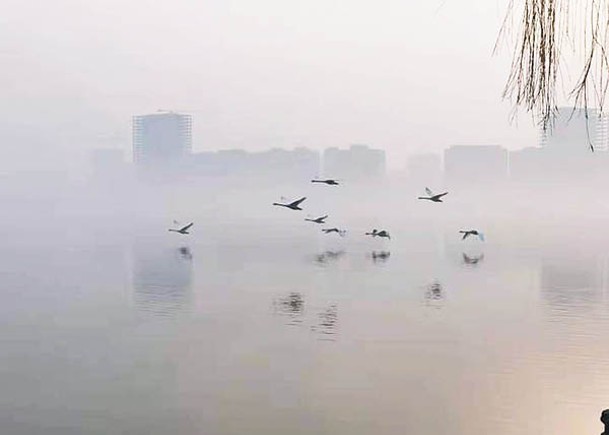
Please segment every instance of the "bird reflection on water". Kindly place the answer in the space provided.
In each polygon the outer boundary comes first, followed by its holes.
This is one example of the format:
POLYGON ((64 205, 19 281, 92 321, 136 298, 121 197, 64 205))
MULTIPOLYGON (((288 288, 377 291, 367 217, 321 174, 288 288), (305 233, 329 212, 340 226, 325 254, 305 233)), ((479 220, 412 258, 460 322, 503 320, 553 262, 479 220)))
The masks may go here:
POLYGON ((465 253, 462 253, 462 260, 463 264, 468 265, 475 266, 477 265, 484 260, 484 254, 481 254, 477 256, 469 256, 465 253))
POLYGON ((346 252, 342 250, 338 251, 332 251, 328 250, 320 254, 315 255, 314 260, 316 264, 322 265, 326 265, 332 262, 334 262, 341 258, 346 252))
POLYGON ((327 340, 333 340, 336 334, 338 318, 338 308, 336 304, 330 304, 316 313, 314 320, 309 319, 305 319, 305 300, 303 295, 298 292, 292 292, 285 296, 273 300, 273 311, 275 315, 281 316, 287 318, 286 325, 293 326, 310 325, 310 330, 318 334, 320 339, 327 340))
POLYGON ((193 256, 192 257, 192 253, 188 247, 180 247, 178 250, 179 253, 182 258, 188 260, 192 260, 193 256))
POLYGON ((303 322, 302 318, 304 314, 305 302, 303 295, 298 292, 292 292, 288 295, 274 300, 273 303, 274 313, 288 318, 287 324, 292 325, 300 324, 303 322))
POLYGON ((370 255, 371 259, 372 259, 373 263, 378 264, 387 262, 391 255, 390 251, 372 251, 370 255))
POLYGON ((189 249, 184 247, 177 249, 166 246, 158 246, 147 243, 136 243, 133 248, 133 280, 134 302, 138 312, 146 318, 174 319, 188 311, 192 301, 192 275, 193 271, 192 256, 189 249))
POLYGON ((320 312, 318 314, 318 323, 310 328, 311 330, 316 332, 320 335, 320 339, 325 340, 329 340, 333 341, 337 332, 338 316, 338 308, 336 304, 331 304, 320 312))
POLYGON ((437 308, 441 308, 444 297, 444 290, 442 286, 438 281, 434 281, 434 282, 428 285, 425 292, 425 297, 426 305, 437 308))

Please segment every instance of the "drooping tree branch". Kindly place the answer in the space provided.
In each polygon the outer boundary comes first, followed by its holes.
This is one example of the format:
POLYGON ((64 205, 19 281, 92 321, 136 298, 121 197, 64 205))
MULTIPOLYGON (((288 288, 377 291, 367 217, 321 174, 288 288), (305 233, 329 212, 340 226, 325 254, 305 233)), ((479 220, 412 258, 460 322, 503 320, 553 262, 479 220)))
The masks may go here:
POLYGON ((504 98, 513 101, 517 107, 524 107, 544 129, 550 129, 557 112, 558 101, 566 100, 574 107, 584 107, 587 116, 588 107, 594 107, 598 115, 602 115, 609 84, 609 61, 607 53, 609 38, 609 0, 510 0, 506 17, 497 42, 501 41, 511 29, 514 16, 519 20, 511 67, 503 94, 504 98), (573 67, 581 71, 574 83, 564 71, 573 67), (559 86, 568 90, 565 95, 558 95, 559 86))

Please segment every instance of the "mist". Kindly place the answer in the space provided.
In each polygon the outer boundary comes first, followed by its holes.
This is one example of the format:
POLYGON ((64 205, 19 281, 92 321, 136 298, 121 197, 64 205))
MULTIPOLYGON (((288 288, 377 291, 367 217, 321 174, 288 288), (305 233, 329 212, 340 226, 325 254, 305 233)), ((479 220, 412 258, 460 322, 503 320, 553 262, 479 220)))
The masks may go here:
POLYGON ((606 185, 609 181, 609 121, 598 111, 560 107, 551 132, 501 98, 510 66, 510 30, 493 50, 510 1, 378 1, 180 0, 169 2, 98 0, 63 0, 35 5, 5 0, 0 21, 1 92, 0 107, 0 275, 4 290, 1 304, 0 421, 10 435, 131 433, 196 435, 349 434, 561 435, 598 432, 598 415, 609 393, 605 364, 609 356, 605 332, 609 328, 606 185))

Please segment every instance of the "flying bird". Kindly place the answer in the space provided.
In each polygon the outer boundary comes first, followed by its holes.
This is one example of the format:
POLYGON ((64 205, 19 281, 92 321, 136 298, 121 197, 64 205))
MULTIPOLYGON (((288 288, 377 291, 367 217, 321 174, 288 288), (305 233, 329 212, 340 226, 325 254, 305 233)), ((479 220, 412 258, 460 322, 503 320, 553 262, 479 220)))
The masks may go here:
POLYGON ((315 179, 310 181, 313 183, 322 183, 328 185, 339 185, 338 181, 334 179, 315 179))
POLYGON ((273 203, 274 206, 279 206, 288 208, 294 210, 303 210, 299 206, 302 202, 306 200, 306 196, 287 204, 277 203, 273 203))
POLYGON ((368 232, 364 234, 367 235, 369 235, 373 237, 378 237, 391 239, 390 234, 385 230, 378 231, 377 229, 373 229, 372 232, 368 232))
POLYGON ((187 231, 192 227, 194 223, 192 222, 187 225, 179 229, 169 229, 168 231, 172 232, 176 232, 184 235, 189 234, 191 234, 187 231))
POLYGON ((314 219, 306 218, 305 217, 305 221, 312 222, 318 224, 324 224, 326 219, 328 218, 328 215, 326 215, 314 219))
POLYGON ((327 229, 322 229, 322 230, 325 234, 336 233, 340 235, 343 238, 346 232, 345 230, 341 230, 337 228, 325 228, 327 229))
POLYGON ((443 202, 441 198, 448 194, 448 192, 446 192, 439 194, 434 194, 432 190, 427 187, 426 186, 425 190, 428 196, 426 197, 418 197, 418 199, 427 200, 429 200, 433 202, 443 202))
POLYGON ((458 232, 462 234, 463 234, 462 239, 463 240, 464 240, 470 236, 478 236, 478 238, 482 241, 484 241, 484 236, 482 233, 477 230, 465 230, 467 231, 462 230, 458 232))

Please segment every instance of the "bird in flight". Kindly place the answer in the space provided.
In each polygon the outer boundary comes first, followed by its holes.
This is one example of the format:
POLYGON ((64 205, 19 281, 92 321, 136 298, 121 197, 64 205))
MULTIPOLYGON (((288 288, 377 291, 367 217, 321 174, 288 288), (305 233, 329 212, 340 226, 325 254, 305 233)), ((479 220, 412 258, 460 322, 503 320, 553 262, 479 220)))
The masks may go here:
POLYGON ((321 230, 326 234, 335 233, 339 234, 343 238, 346 233, 346 231, 345 230, 341 230, 337 228, 326 228, 321 230))
POLYGON ((379 237, 391 239, 390 234, 385 230, 378 231, 377 229, 373 229, 372 232, 368 232, 364 234, 367 235, 369 235, 373 237, 379 237))
POLYGON ((324 224, 326 219, 328 218, 328 215, 326 215, 314 219, 306 218, 305 217, 305 221, 312 222, 318 224, 324 224))
POLYGON ((418 197, 418 199, 427 200, 429 200, 433 202, 443 202, 441 198, 449 193, 445 192, 440 194, 435 194, 430 189, 426 187, 425 190, 428 196, 426 197, 418 197))
POLYGON ((290 203, 285 204, 281 203, 273 203, 274 206, 279 206, 288 208, 294 210, 303 210, 299 206, 302 202, 306 200, 306 197, 303 197, 299 199, 290 203))
POLYGON ((172 232, 176 232, 184 235, 189 234, 191 234, 187 231, 192 227, 194 223, 192 222, 187 225, 179 229, 169 229, 168 231, 172 232))
POLYGON ((322 183, 328 185, 335 185, 333 186, 339 185, 338 181, 334 179, 315 179, 310 181, 313 183, 322 183))
POLYGON ((478 236, 478 238, 482 241, 484 241, 484 235, 480 232, 477 230, 461 230, 460 233, 463 234, 462 239, 463 240, 464 240, 470 236, 478 236))

